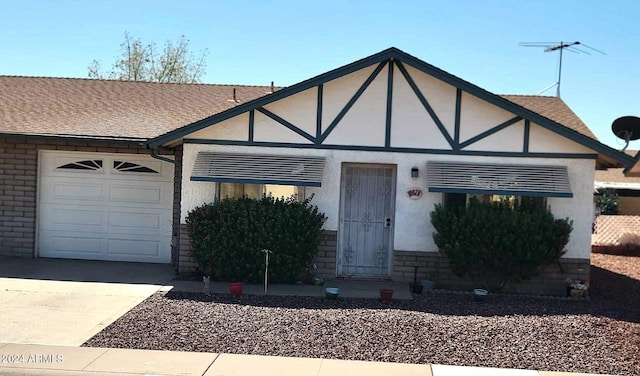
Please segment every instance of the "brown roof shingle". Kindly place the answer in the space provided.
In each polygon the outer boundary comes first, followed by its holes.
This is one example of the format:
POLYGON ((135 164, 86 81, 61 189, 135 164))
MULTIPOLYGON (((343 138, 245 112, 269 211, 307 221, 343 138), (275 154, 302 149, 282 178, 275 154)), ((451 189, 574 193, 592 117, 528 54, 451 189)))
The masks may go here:
POLYGON ((626 177, 623 172, 624 168, 610 168, 606 170, 595 170, 595 181, 605 183, 640 183, 640 177, 626 177))
MULTIPOLYGON (((61 135, 149 139, 265 95, 272 89, 268 86, 219 85, 209 84, 174 84, 69 78, 27 77, 21 76, 0 76, 0 133, 61 135), (232 100, 235 88, 237 101, 232 100)), ((516 95, 503 95, 504 98, 592 138, 597 139, 587 127, 560 98, 554 97, 516 95)))
POLYGON ((520 106, 535 112, 553 121, 561 124, 569 128, 595 140, 599 140, 597 138, 586 125, 566 104, 561 98, 548 96, 520 95, 502 95, 500 96, 520 106))
POLYGON ((135 138, 149 139, 266 94, 272 89, 267 86, 217 85, 201 84, 173 84, 68 78, 25 77, 19 76, 0 76, 0 133, 9 133, 135 138), (232 99, 235 88, 237 102, 232 99))

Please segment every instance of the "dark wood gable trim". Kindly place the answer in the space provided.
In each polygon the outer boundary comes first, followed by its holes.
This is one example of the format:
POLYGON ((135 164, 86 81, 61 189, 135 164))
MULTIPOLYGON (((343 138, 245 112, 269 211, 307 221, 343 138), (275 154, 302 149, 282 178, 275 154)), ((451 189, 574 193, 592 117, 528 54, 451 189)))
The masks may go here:
MULTIPOLYGON (((446 72, 395 48, 391 48, 344 66, 238 106, 232 109, 219 113, 157 137, 147 142, 148 146, 153 148, 158 147, 184 137, 194 132, 251 110, 257 110, 268 104, 308 89, 319 86, 327 82, 344 76, 378 63, 376 70, 369 78, 373 80, 379 71, 388 63, 396 65, 415 91, 411 83, 411 79, 402 64, 408 65, 455 87, 460 91, 464 91, 514 114, 515 116, 532 122, 627 166, 635 163, 633 158, 612 148, 540 115, 446 72)), ((461 146, 455 135, 451 137, 439 121, 435 122, 451 146, 453 150, 458 150, 461 146)), ((337 122, 337 118, 318 139, 317 135, 306 138, 318 146, 325 140, 337 122)), ((437 117, 424 97, 418 90, 416 94, 435 121, 437 117)), ((459 115, 459 104, 457 100, 455 114, 459 115)), ((322 89, 318 89, 319 93, 319 104, 321 101, 322 89)), ((459 122, 459 116, 456 116, 456 122, 459 122)), ((353 102, 358 99, 354 95, 353 102)), ((365 90, 367 85, 363 85, 365 90)))

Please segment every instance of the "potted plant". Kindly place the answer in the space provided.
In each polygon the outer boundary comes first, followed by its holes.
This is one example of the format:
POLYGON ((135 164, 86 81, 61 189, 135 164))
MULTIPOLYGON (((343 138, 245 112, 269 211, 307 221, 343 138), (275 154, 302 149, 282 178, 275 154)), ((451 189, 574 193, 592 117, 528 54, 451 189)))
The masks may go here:
POLYGON ((241 282, 231 282, 229 285, 229 289, 230 293, 234 296, 240 296, 242 293, 243 287, 243 283, 241 282))
POLYGON ((412 292, 418 294, 422 294, 423 289, 423 285, 418 283, 417 280, 417 274, 418 268, 416 265, 414 268, 414 279, 412 284, 410 284, 410 288, 412 292))
POLYGON ((317 286, 321 286, 325 283, 324 278, 316 276, 314 276, 311 281, 313 285, 317 286))
POLYGON ((486 289, 482 289, 478 288, 473 290, 474 298, 477 301, 485 301, 488 294, 488 292, 486 289))
POLYGON ((326 288, 325 289, 325 294, 328 299, 337 299, 339 295, 340 291, 339 288, 333 287, 328 287, 326 288))
POLYGON ((435 287, 434 277, 432 273, 427 273, 423 279, 421 280, 421 284, 423 287, 423 291, 426 292, 432 291, 435 287))
POLYGON ((388 301, 392 300, 393 296, 393 289, 387 288, 381 288, 380 291, 380 299, 383 301, 388 301))
POLYGON ((588 296, 588 291, 589 285, 588 281, 584 280, 576 280, 568 278, 564 281, 567 285, 567 296, 574 298, 583 298, 588 296))

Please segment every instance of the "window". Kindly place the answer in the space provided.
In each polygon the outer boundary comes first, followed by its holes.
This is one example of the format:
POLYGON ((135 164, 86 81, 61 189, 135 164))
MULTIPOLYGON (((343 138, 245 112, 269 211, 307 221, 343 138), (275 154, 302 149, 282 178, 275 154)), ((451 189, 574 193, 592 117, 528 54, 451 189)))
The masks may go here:
POLYGON ((456 207, 465 206, 471 197, 475 198, 482 202, 496 202, 505 201, 509 202, 512 207, 515 202, 526 203, 538 207, 547 207, 546 197, 538 196, 525 196, 503 195, 497 195, 493 194, 489 195, 475 195, 460 193, 444 193, 444 205, 447 207, 456 207))
POLYGON ((236 198, 247 197, 252 199, 256 199, 260 198, 264 195, 271 196, 277 198, 283 197, 287 198, 295 195, 298 200, 304 200, 306 197, 306 187, 290 186, 284 185, 256 184, 232 183, 220 182, 216 184, 216 201, 228 198, 236 198))
POLYGON ((159 172, 150 168, 131 162, 117 161, 113 161, 113 168, 120 172, 128 172, 149 173, 157 173, 159 172))
POLYGON ((84 161, 79 161, 66 164, 58 167, 58 169, 79 170, 91 170, 96 171, 102 169, 102 160, 82 160, 84 161))
POLYGON ((217 199, 236 198, 246 197, 256 199, 261 196, 260 191, 260 185, 253 184, 233 183, 218 183, 216 189, 217 187, 217 199))
POLYGON ((450 208, 458 207, 462 207, 466 206, 467 200, 467 195, 463 193, 445 193, 444 196, 444 206, 450 208))

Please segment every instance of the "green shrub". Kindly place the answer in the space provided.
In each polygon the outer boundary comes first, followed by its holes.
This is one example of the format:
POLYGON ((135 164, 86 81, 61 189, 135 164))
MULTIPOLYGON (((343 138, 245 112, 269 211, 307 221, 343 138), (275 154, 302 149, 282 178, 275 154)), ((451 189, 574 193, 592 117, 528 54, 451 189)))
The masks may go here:
POLYGON ((615 215, 619 214, 618 197, 616 190, 611 188, 606 188, 603 192, 599 200, 598 201, 598 205, 600 209, 600 213, 604 215, 615 215))
POLYGON ((321 240, 322 226, 326 219, 323 213, 319 213, 317 207, 310 204, 310 199, 299 202, 293 199, 275 198, 266 196, 259 200, 246 198, 225 200, 200 206, 190 212, 186 219, 193 251, 200 270, 215 280, 256 282, 264 280, 265 258, 262 249, 268 249, 272 251, 269 258, 269 280, 275 283, 290 283, 297 279, 304 268, 310 264, 316 255, 321 240))
POLYGON ((539 273, 544 265, 557 262, 563 254, 572 229, 572 222, 568 219, 555 219, 548 209, 535 204, 530 200, 523 200, 512 207, 508 201, 484 203, 472 198, 466 207, 448 207, 437 205, 431 215, 431 221, 436 231, 433 235, 436 245, 448 255, 452 271, 457 275, 469 277, 473 281, 490 290, 501 290, 508 282, 517 282, 528 279, 539 273))

